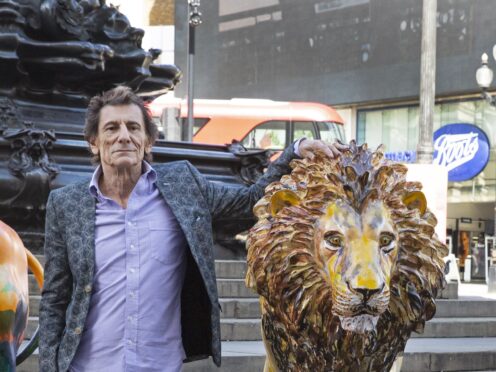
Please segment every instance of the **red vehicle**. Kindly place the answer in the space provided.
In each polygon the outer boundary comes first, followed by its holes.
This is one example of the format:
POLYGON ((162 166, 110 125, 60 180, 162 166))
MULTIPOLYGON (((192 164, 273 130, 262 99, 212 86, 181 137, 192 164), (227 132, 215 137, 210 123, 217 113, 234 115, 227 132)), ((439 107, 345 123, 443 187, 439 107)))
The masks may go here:
MULTIPOLYGON (((246 148, 255 149, 268 149, 278 151, 283 149, 296 139, 302 137, 313 139, 321 139, 332 142, 336 139, 344 141, 343 118, 331 107, 320 103, 300 102, 279 102, 270 100, 248 99, 214 100, 196 99, 194 103, 194 119, 193 142, 197 142, 209 144, 229 144, 234 140, 240 141, 246 148)), ((185 126, 187 122, 187 101, 179 99, 161 96, 150 104, 151 113, 161 128, 167 125, 164 120, 169 110, 174 110, 178 126, 185 126)))

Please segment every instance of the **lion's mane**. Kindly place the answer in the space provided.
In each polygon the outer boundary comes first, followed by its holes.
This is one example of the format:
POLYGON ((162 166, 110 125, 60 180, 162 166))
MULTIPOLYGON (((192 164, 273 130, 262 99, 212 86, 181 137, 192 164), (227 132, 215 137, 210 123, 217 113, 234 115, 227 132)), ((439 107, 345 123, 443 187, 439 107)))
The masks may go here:
POLYGON ((421 183, 406 181, 407 167, 385 159, 382 146, 372 153, 366 145, 358 146, 352 141, 349 149, 338 158, 330 160, 320 155, 311 162, 307 160, 292 160, 293 172, 267 187, 265 195, 253 209, 259 221, 251 230, 247 241, 248 255, 248 270, 245 283, 261 296, 263 334, 281 371, 385 371, 390 369, 398 353, 402 351, 412 331, 422 332, 426 321, 434 316, 436 308, 434 300, 438 291, 445 286, 443 257, 447 254, 447 248, 437 237, 434 230, 437 220, 428 208, 422 216, 418 209, 408 209, 402 201, 408 193, 421 190, 421 183), (315 224, 330 201, 342 199, 359 211, 362 204, 372 198, 382 200, 389 210, 399 237, 399 253, 391 276, 389 308, 378 318, 377 331, 361 335, 343 330, 339 325, 339 318, 331 313, 332 297, 330 285, 325 278, 324 268, 317 264, 313 246, 315 224), (270 200, 273 193, 286 189, 293 190, 301 200, 299 205, 282 208, 275 216, 271 215, 270 200))

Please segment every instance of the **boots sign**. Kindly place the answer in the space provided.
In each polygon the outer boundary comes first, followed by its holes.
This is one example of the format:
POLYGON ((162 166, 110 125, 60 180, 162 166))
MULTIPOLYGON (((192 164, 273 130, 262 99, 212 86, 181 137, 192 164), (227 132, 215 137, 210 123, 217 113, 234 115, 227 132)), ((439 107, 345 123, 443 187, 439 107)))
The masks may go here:
POLYGON ((459 123, 446 125, 438 129, 434 134, 434 159, 433 163, 444 166, 448 169, 448 180, 452 182, 455 181, 463 181, 471 179, 480 173, 485 167, 489 160, 489 151, 490 147, 487 135, 481 129, 474 125, 470 124, 459 123))

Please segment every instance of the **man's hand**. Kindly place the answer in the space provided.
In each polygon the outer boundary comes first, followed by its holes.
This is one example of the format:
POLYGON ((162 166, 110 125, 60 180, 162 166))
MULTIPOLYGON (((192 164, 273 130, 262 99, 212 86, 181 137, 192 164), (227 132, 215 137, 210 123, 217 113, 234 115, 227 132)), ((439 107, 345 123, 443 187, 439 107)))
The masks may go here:
POLYGON ((347 150, 350 146, 335 142, 331 144, 320 140, 313 140, 303 139, 299 144, 298 150, 301 156, 310 160, 313 160, 317 152, 323 153, 330 158, 334 158, 340 155, 342 151, 347 150))

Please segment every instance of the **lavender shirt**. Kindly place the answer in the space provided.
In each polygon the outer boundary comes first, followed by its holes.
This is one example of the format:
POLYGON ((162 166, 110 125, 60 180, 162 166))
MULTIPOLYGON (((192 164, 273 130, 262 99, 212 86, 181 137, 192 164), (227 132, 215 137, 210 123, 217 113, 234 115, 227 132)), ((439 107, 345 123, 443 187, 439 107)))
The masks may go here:
POLYGON ((184 280, 187 244, 183 233, 171 211, 155 185, 157 175, 148 163, 144 163, 144 171, 130 196, 126 210, 101 193, 98 186, 101 168, 97 168, 92 179, 89 192, 96 197, 95 246, 95 271, 89 311, 80 343, 70 368, 72 372, 166 371, 171 372, 180 371, 185 354, 182 346, 181 329, 181 291, 184 280))

